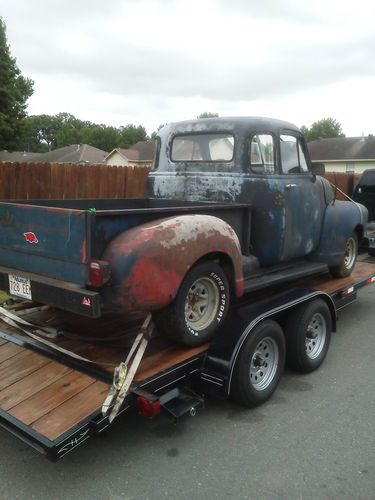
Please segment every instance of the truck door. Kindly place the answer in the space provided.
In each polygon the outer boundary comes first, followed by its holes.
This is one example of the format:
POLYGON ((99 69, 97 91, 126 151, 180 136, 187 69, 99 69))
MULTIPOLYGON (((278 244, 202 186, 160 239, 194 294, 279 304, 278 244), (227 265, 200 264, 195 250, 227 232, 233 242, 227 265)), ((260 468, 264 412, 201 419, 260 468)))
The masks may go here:
POLYGON ((289 260, 305 256, 310 253, 317 247, 319 242, 325 206, 323 187, 320 181, 309 170, 306 158, 305 143, 296 133, 286 131, 281 134, 279 144, 280 148, 279 160, 280 182, 279 187, 282 191, 285 208, 285 220, 282 255, 282 260, 289 260))

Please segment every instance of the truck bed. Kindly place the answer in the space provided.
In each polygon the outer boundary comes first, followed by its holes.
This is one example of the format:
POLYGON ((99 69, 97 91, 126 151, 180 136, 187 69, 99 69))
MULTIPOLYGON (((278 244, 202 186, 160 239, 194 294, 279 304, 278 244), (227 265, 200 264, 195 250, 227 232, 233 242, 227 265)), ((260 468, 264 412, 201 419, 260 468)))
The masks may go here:
MULTIPOLYGON (((59 459, 94 434, 99 433, 109 426, 108 418, 102 416, 101 407, 110 388, 114 367, 124 360, 143 320, 140 316, 125 320, 119 316, 105 316, 99 320, 92 320, 64 312, 49 309, 26 317, 30 320, 38 319, 67 333, 52 341, 57 345, 90 359, 93 363, 73 360, 34 340, 18 330, 0 321, 0 425, 52 459, 59 459), (107 342, 102 342, 104 336, 107 342)), ((205 357, 209 344, 194 348, 179 347, 159 335, 150 341, 133 383, 133 389, 142 389, 156 394, 166 388, 175 386, 177 382, 199 374, 204 365, 205 357)), ((352 276, 337 280, 324 276, 302 280, 293 284, 296 288, 300 287, 323 291, 331 296, 337 303, 337 309, 346 304, 346 297, 354 297, 356 290, 375 280, 375 259, 362 257, 362 261, 357 263, 352 276)), ((125 412, 130 406, 134 406, 134 398, 131 393, 126 399, 121 412, 125 412)), ((275 288, 274 293, 279 292, 280 288, 275 288)), ((257 295, 251 300, 259 300, 257 295)))

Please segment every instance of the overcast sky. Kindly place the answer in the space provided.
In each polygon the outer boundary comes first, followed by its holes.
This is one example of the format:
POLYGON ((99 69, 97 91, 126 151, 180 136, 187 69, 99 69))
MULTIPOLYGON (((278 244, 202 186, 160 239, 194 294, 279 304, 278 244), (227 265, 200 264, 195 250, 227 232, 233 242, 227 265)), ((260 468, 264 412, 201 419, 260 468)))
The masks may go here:
POLYGON ((34 93, 29 101, 28 114, 52 114, 68 112, 83 120, 117 126, 129 124, 144 125, 150 134, 161 123, 194 118, 203 111, 217 112, 221 116, 254 115, 281 118, 301 126, 329 116, 339 120, 347 137, 375 132, 375 0, 349 1, 337 0, 162 0, 0 0, 0 16, 6 21, 8 43, 22 73, 35 81, 34 93))

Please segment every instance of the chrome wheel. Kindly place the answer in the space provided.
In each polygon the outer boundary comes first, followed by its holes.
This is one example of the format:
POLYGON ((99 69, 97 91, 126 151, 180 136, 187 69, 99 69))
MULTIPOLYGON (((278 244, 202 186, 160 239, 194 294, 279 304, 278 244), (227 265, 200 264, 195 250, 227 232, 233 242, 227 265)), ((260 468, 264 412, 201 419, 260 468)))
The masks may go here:
POLYGON ((251 360, 250 367, 250 381, 254 389, 258 391, 261 391, 267 388, 272 382, 278 367, 279 357, 279 350, 276 341, 270 337, 264 337, 257 345, 251 360))
POLYGON ((310 359, 314 359, 318 357, 322 351, 324 347, 326 340, 327 331, 327 327, 325 319, 323 315, 319 313, 315 313, 312 317, 310 322, 307 328, 306 341, 305 339, 306 350, 306 354, 310 359))
POLYGON ((187 325, 196 331, 200 331, 203 330, 212 323, 218 312, 219 304, 219 291, 216 283, 211 277, 201 277, 192 283, 187 295, 185 305, 185 317, 187 325))
POLYGON ((354 264, 354 262, 356 258, 357 250, 356 246, 356 242, 353 237, 350 237, 347 241, 345 250, 344 261, 344 265, 346 269, 351 269, 354 264))

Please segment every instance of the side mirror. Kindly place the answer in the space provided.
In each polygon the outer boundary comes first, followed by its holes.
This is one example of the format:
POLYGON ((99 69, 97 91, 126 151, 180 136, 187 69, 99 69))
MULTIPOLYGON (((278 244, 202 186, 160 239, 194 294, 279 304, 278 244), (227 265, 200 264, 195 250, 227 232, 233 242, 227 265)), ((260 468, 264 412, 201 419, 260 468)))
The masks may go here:
POLYGON ((321 176, 325 174, 325 167, 324 163, 317 162, 313 162, 312 164, 312 168, 311 170, 313 175, 317 175, 321 176))

